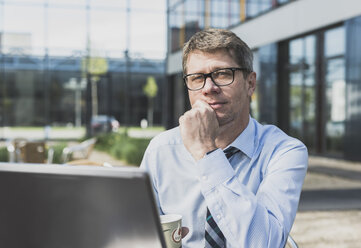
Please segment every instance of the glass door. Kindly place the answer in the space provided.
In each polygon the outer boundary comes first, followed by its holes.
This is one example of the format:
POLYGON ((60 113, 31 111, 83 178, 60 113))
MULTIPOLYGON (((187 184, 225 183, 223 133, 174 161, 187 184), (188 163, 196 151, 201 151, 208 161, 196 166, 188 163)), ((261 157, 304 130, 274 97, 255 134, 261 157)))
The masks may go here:
POLYGON ((315 121, 316 106, 315 101, 316 91, 315 87, 316 47, 316 39, 315 35, 310 35, 305 37, 300 38, 290 41, 289 46, 289 87, 290 99, 289 114, 290 122, 289 131, 290 135, 299 139, 305 143, 309 150, 315 150, 315 135, 316 125, 315 121))
POLYGON ((346 105, 346 93, 345 70, 345 60, 344 56, 345 52, 345 31, 344 26, 332 29, 325 32, 325 81, 326 83, 325 92, 325 147, 326 153, 338 156, 342 156, 344 148, 344 144, 343 140, 345 133, 346 105))

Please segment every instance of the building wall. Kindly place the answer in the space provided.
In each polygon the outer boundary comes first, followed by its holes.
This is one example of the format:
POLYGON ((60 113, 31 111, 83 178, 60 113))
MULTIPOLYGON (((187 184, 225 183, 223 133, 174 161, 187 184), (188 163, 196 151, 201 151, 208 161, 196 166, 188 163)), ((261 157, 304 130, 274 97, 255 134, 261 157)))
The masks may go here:
MULTIPOLYGON (((361 3, 357 0, 346 0, 342 1, 336 0, 297 0, 274 9, 255 18, 247 20, 243 23, 229 28, 234 32, 253 49, 255 49, 268 44, 278 42, 287 39, 328 26, 339 23, 354 17, 361 15, 361 3)), ((170 54, 168 59, 167 70, 168 73, 181 72, 181 65, 178 63, 182 53, 176 52, 170 54)))

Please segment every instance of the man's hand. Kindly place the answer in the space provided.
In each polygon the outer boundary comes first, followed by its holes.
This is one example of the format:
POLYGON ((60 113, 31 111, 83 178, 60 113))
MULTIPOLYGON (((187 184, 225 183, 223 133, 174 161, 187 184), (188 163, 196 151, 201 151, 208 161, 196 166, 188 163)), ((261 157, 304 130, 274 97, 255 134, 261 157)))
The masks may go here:
POLYGON ((195 160, 199 160, 208 152, 213 150, 217 148, 215 142, 215 140, 218 134, 219 124, 217 119, 216 114, 212 108, 205 102, 198 99, 193 105, 191 110, 190 110, 185 113, 179 118, 180 130, 183 141, 186 148, 191 154, 195 160))

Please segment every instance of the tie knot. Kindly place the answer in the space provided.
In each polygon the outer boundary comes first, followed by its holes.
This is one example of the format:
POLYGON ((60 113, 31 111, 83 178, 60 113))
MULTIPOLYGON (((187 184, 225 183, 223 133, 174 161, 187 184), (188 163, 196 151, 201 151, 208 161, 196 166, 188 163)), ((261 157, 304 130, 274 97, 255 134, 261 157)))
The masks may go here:
POLYGON ((229 147, 223 151, 225 154, 227 158, 227 159, 231 158, 234 154, 240 151, 238 148, 232 146, 230 147, 229 147))

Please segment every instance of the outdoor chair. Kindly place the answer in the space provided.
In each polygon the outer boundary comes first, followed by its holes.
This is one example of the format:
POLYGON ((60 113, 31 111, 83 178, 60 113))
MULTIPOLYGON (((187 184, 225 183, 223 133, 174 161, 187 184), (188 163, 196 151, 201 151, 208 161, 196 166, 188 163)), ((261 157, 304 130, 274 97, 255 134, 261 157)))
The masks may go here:
POLYGON ((82 159, 87 159, 91 153, 97 140, 96 138, 91 138, 84 141, 79 144, 71 146, 68 146, 63 149, 62 156, 62 161, 63 163, 67 163, 71 158, 73 156, 77 156, 79 159, 79 157, 82 159))
POLYGON ((21 156, 20 152, 19 147, 23 142, 27 142, 27 140, 22 138, 15 138, 17 139, 7 140, 6 144, 9 157, 9 162, 21 162, 21 156))
POLYGON ((25 139, 20 138, 12 140, 7 142, 7 149, 9 156, 9 162, 28 163, 52 163, 53 157, 54 152, 52 148, 46 149, 46 145, 44 141, 29 141, 25 139))
POLYGON ((297 244, 291 236, 289 235, 286 243, 285 248, 298 248, 298 245, 297 244))

